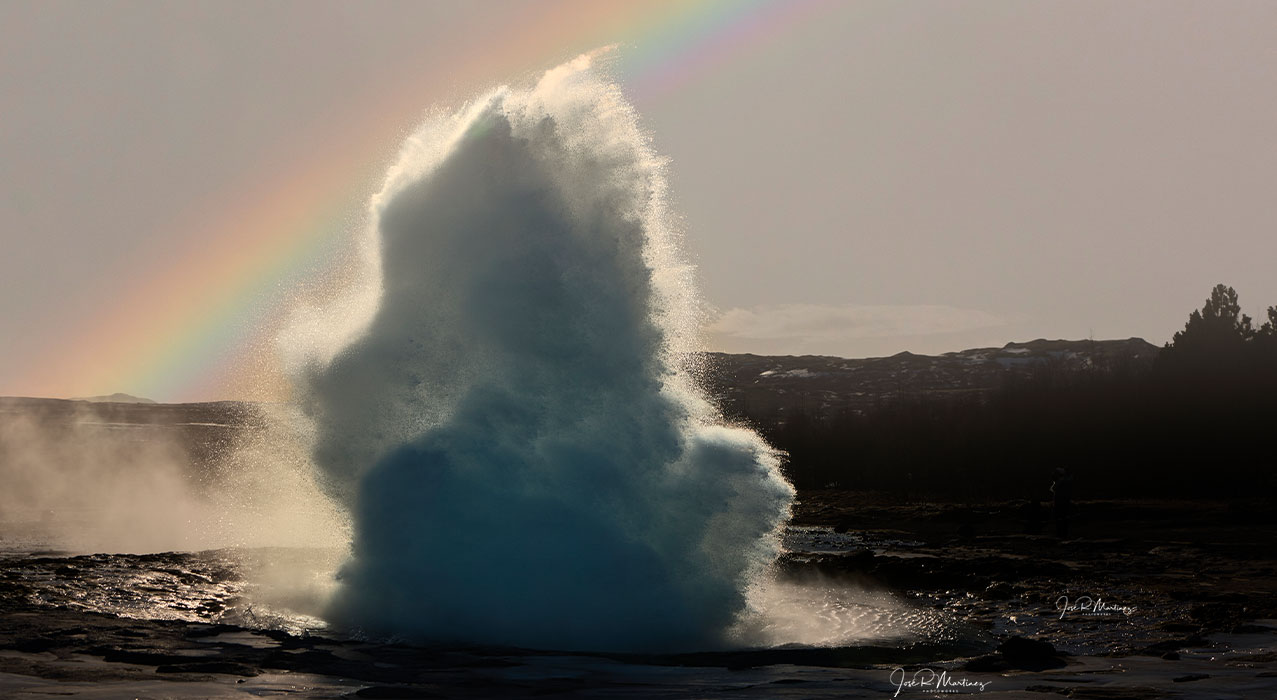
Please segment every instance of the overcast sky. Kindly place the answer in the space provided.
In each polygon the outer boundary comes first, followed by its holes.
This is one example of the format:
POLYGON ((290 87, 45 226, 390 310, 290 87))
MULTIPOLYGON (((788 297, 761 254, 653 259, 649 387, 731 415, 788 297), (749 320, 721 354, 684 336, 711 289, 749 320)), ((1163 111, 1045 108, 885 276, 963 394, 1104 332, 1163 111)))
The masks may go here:
MULTIPOLYGON (((707 300, 722 314, 710 329, 715 348, 733 351, 875 355, 907 350, 931 353, 1043 337, 1168 339, 1218 281, 1237 287, 1245 310, 1258 318, 1277 300, 1277 131, 1277 2, 839 2, 671 88, 632 95, 660 151, 672 159, 672 191, 707 300)), ((0 364, 30 361, 70 323, 81 323, 132 278, 164 265, 188 243, 180 225, 246 180, 268 182, 288 168, 278 161, 318 146, 307 134, 336 134, 361 102, 385 105, 384 86, 411 84, 413 70, 492 49, 486 42, 528 11, 522 3, 6 3, 0 13, 0 364)), ((398 100, 406 126, 435 100, 486 87, 449 85, 398 100)), ((367 154, 370 168, 395 150, 391 139, 367 154)), ((524 72, 545 67, 546 54, 529 51, 524 72)), ((616 39, 601 31, 575 41, 602 45, 616 39)), ((622 57, 620 78, 636 81, 622 57)))

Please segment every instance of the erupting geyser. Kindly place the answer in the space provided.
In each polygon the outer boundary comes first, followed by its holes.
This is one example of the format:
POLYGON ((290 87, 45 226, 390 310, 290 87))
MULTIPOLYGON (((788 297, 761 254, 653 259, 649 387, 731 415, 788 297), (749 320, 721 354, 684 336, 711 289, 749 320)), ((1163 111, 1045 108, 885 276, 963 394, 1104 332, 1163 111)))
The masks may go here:
POLYGON ((317 320, 307 328, 338 346, 319 351, 302 381, 305 404, 316 425, 316 461, 353 516, 354 540, 331 611, 333 619, 369 632, 414 638, 566 649, 648 650, 716 647, 746 607, 745 589, 767 569, 779 549, 777 533, 788 514, 793 490, 778 473, 776 454, 752 431, 727 426, 696 389, 686 367, 695 305, 663 206, 663 167, 637 126, 633 110, 584 57, 548 72, 532 89, 500 89, 458 114, 432 120, 409 139, 373 205, 369 236, 376 236, 369 278, 376 304, 353 333, 317 320))

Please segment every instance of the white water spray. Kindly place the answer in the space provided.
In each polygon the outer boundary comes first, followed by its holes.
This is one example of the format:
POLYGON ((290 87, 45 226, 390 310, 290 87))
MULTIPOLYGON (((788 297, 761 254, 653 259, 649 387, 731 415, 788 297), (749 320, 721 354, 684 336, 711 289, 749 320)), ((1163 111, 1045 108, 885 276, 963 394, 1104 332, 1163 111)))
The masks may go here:
POLYGON ((457 114, 432 119, 409 138, 372 207, 366 285, 340 307, 299 320, 288 340, 304 359, 299 388, 317 430, 315 458, 332 492, 353 514, 354 544, 330 613, 336 621, 374 633, 420 639, 566 649, 663 650, 719 646, 746 607, 745 591, 773 562, 794 492, 779 474, 776 455, 754 432, 727 426, 694 386, 684 359, 695 346, 695 301, 665 208, 663 167, 637 125, 634 111, 584 57, 548 72, 530 89, 501 88, 457 114))

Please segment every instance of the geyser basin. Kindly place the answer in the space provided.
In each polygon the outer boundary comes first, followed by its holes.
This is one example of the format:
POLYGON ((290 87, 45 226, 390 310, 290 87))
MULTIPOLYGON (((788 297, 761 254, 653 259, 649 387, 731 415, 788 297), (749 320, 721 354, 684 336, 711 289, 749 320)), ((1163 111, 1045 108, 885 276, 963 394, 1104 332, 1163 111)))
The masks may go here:
POLYGON ((300 323, 315 338, 346 338, 334 348, 316 344, 302 388, 317 434, 316 461, 353 516, 355 538, 330 615, 338 622, 379 635, 563 649, 662 651, 719 647, 746 607, 745 591, 774 561, 793 492, 778 472, 776 455, 754 432, 728 426, 696 389, 684 364, 694 323, 694 302, 664 209, 662 168, 617 89, 593 71, 588 55, 550 71, 532 89, 500 89, 459 114, 431 121, 409 139, 372 208, 372 312, 352 334, 327 319, 300 323))

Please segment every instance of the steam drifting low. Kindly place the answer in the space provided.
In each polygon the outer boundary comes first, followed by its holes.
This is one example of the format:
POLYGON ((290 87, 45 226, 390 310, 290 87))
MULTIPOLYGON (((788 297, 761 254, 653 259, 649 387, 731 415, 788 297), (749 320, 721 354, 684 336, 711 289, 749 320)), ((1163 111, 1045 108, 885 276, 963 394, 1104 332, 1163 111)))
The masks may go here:
POLYGON ((374 633, 412 638, 568 649, 648 650, 716 647, 746 607, 746 590, 775 559, 793 491, 778 473, 776 454, 754 433, 727 425, 693 385, 686 359, 694 347, 695 301, 663 203, 663 167, 637 125, 634 111, 584 57, 548 72, 530 89, 501 88, 457 114, 432 119, 409 138, 372 207, 365 289, 341 305, 298 319, 292 338, 304 354, 301 388, 316 430, 315 457, 330 490, 353 513, 353 546, 330 614, 336 621, 374 633))

